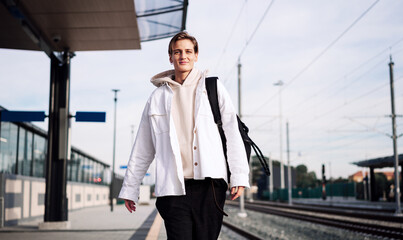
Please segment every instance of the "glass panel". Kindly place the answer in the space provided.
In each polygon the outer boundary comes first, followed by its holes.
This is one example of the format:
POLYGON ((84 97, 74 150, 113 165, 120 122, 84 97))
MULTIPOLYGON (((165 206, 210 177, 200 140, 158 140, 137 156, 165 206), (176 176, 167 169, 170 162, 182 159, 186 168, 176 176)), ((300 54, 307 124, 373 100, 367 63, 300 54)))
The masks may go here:
POLYGON ((170 1, 144 0, 135 0, 135 5, 140 36, 140 41, 147 41, 164 38, 170 37, 181 31, 182 25, 183 8, 184 2, 183 0, 170 1))
POLYGON ((46 153, 46 140, 42 136, 36 135, 34 137, 34 174, 32 174, 36 177, 45 177, 45 173, 46 153))
POLYGON ((95 171, 96 170, 95 172, 94 181, 96 184, 100 184, 101 180, 101 171, 100 173, 101 165, 98 163, 96 163, 96 167, 95 171))
POLYGON ((28 131, 27 131, 25 144, 26 143, 24 151, 24 158, 22 162, 22 175, 29 176, 31 176, 32 157, 33 151, 33 133, 28 131))
POLYGON ((18 170, 17 174, 22 175, 23 169, 23 163, 26 156, 25 151, 26 153, 26 130, 22 128, 21 127, 19 131, 19 135, 18 154, 18 170))
POLYGON ((90 165, 89 174, 90 172, 89 182, 92 183, 94 182, 94 176, 95 166, 95 162, 91 161, 93 160, 89 158, 88 161, 89 159, 89 167, 90 165))
POLYGON ((1 123, 0 148, 0 172, 9 173, 15 173, 16 162, 17 150, 17 139, 18 127, 12 123, 5 122, 1 123))
POLYGON ((78 174, 78 181, 80 182, 84 182, 84 160, 82 156, 78 154, 77 153, 78 165, 79 163, 78 174))
POLYGON ((84 182, 87 183, 89 182, 90 174, 89 170, 90 166, 89 167, 89 162, 88 158, 84 157, 83 156, 84 160, 84 167, 83 165, 84 171, 84 182))
POLYGON ((70 162, 68 171, 70 176, 69 180, 72 181, 77 181, 77 172, 78 164, 77 153, 73 152, 71 154, 71 160, 68 162, 70 162))

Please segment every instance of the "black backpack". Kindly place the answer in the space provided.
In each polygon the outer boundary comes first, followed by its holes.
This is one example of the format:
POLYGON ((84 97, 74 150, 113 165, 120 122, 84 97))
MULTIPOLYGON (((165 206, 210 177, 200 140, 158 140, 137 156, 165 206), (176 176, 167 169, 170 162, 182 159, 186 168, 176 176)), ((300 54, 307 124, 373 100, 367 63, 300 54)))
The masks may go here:
MULTIPOLYGON (((205 79, 207 92, 210 104, 213 113, 215 124, 216 122, 221 137, 223 148, 225 158, 227 159, 226 138, 222 127, 221 114, 220 114, 217 91, 217 85, 218 77, 209 77, 205 79)), ((251 139, 248 135, 249 130, 247 126, 240 120, 239 116, 237 116, 239 130, 244 144, 247 156, 248 164, 250 159, 251 151, 252 147, 263 168, 266 175, 270 177, 270 170, 267 164, 266 160, 261 151, 258 147, 251 139)), ((228 182, 230 178, 230 174, 228 163, 227 161, 228 182)))

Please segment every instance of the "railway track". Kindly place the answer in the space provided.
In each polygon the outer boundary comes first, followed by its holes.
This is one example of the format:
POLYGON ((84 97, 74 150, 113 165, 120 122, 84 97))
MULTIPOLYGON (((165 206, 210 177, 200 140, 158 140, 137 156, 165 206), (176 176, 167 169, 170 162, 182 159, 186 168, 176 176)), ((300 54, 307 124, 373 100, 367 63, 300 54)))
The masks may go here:
MULTIPOLYGON (((325 225, 373 235, 379 237, 385 237, 395 239, 403 239, 403 217, 394 215, 390 213, 383 213, 371 211, 360 211, 349 209, 338 209, 333 207, 292 205, 257 201, 259 202, 248 203, 250 202, 245 203, 245 208, 249 210, 256 211, 263 213, 269 214, 321 224, 325 225)), ((254 235, 248 237, 241 232, 239 234, 249 239, 263 239, 254 235)), ((239 204, 235 202, 226 202, 228 206, 236 206, 239 204)), ((236 226, 233 226, 232 230, 235 231, 236 226)))
POLYGON ((235 225, 229 222, 224 220, 222 224, 231 230, 235 232, 241 236, 247 239, 252 240, 262 240, 264 239, 260 237, 235 225))
POLYGON ((403 216, 398 216, 393 214, 393 211, 389 210, 374 209, 366 208, 354 208, 350 206, 336 206, 305 204, 296 204, 290 205, 286 203, 279 203, 263 201, 256 201, 252 202, 247 202, 247 204, 257 205, 262 206, 266 206, 284 209, 298 210, 319 213, 329 214, 342 216, 347 217, 360 218, 369 220, 384 221, 386 222, 401 223, 403 224, 403 216))

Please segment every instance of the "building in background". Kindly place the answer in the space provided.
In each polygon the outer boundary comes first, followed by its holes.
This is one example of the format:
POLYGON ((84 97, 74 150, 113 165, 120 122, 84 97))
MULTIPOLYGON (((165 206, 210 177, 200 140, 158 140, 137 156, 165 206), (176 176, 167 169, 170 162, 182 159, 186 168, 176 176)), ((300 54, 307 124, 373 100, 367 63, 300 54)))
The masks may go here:
MULTIPOLYGON (((0 227, 18 224, 21 221, 35 217, 41 217, 44 213, 46 160, 47 148, 47 132, 30 123, 22 123, 0 122, 0 227)), ((70 160, 67 161, 67 185, 68 209, 76 209, 90 206, 105 205, 109 203, 109 188, 111 171, 110 166, 75 147, 71 147, 70 160)), ((0 106, 0 112, 5 109, 0 106)))

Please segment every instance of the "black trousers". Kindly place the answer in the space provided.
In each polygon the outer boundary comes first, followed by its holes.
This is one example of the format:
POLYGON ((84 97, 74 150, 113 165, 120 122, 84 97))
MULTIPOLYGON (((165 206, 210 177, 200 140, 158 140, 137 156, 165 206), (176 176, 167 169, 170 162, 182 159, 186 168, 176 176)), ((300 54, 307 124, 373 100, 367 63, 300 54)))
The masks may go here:
POLYGON ((226 182, 222 179, 208 179, 202 180, 185 180, 186 195, 182 196, 173 196, 157 197, 156 206, 161 216, 164 220, 167 236, 169 240, 217 240, 221 229, 223 218, 223 209, 225 201, 227 186, 226 182))

